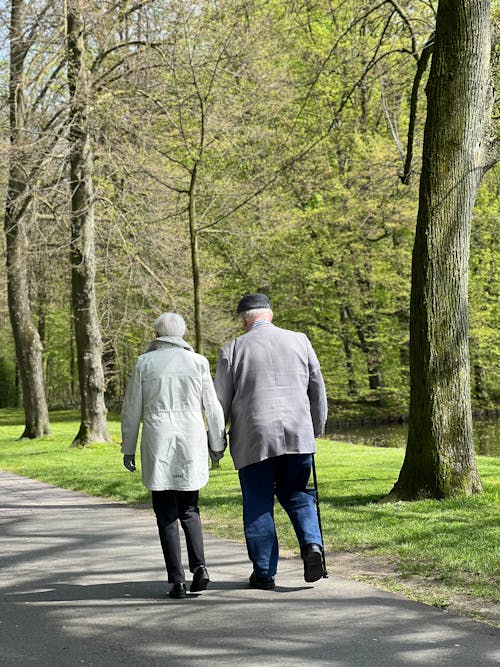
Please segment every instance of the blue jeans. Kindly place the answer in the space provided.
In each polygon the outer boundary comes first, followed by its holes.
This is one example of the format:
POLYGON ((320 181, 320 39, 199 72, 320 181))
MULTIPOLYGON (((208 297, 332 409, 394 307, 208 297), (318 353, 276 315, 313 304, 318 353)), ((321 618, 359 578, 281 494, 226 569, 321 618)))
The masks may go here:
POLYGON ((239 469, 239 477, 243 500, 243 519, 248 555, 253 564, 256 578, 266 578, 275 577, 279 555, 278 543, 274 520, 274 494, 292 522, 302 552, 306 545, 312 543, 322 545, 321 537, 315 505, 315 493, 313 489, 306 489, 311 472, 312 460, 311 454, 290 454, 271 458, 239 469))

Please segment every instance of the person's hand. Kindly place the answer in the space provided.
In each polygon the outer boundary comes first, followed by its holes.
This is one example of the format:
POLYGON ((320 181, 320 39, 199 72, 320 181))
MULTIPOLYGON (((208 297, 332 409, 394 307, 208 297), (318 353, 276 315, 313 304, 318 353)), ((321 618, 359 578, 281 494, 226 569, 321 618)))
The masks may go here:
POLYGON ((123 465, 131 472, 137 471, 136 470, 135 459, 135 455, 129 455, 125 454, 123 458, 123 465))
POLYGON ((215 451, 209 448, 209 454, 210 458, 213 462, 217 462, 221 460, 222 459, 224 455, 224 451, 215 451))

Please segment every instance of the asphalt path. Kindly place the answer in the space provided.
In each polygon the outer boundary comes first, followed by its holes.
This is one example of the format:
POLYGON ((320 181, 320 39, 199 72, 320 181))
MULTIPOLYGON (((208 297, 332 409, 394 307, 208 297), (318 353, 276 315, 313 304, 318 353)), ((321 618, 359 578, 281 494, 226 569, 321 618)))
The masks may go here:
POLYGON ((181 667, 238 665, 261 667, 284 665, 307 665, 341 667, 399 667, 451 665, 461 667, 500 665, 500 631, 486 624, 479 623, 335 575, 310 585, 304 582, 301 560, 297 558, 281 559, 275 592, 254 590, 247 585, 251 568, 243 545, 204 534, 211 581, 208 590, 177 601, 166 597, 166 577, 152 510, 137 509, 63 489, 0 471, 0 666, 125 666, 132 665, 181 667))

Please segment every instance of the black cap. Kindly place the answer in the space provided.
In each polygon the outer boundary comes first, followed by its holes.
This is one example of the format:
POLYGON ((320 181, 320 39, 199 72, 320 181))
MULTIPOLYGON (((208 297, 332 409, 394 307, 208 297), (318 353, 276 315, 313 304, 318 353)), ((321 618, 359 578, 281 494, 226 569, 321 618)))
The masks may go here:
POLYGON ((237 308, 237 313, 239 313, 255 309, 266 308, 271 309, 271 304, 269 298, 265 294, 259 293, 255 293, 244 296, 239 302, 237 308))

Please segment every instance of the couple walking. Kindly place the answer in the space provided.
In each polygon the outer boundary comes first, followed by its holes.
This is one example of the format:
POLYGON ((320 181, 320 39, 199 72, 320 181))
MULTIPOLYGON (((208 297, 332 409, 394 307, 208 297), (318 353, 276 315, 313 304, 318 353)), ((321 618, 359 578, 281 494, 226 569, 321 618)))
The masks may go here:
POLYGON ((318 360, 306 335, 279 328, 272 324, 273 314, 267 295, 256 293, 241 298, 237 309, 245 334, 231 341, 220 350, 214 383, 211 378, 208 360, 195 352, 184 340, 185 324, 181 315, 167 312, 155 321, 157 337, 135 364, 127 389, 122 410, 122 450, 125 468, 135 471, 135 453, 140 423, 142 418, 141 461, 143 483, 150 490, 167 571, 171 598, 186 597, 185 573, 182 565, 178 518, 185 534, 190 570, 193 574, 190 592, 205 590, 210 580, 204 556, 202 531, 198 505, 199 489, 207 484, 209 475, 207 449, 214 462, 222 458, 226 445, 225 424, 229 423, 230 452, 239 476, 243 502, 243 522, 248 555, 254 567, 249 580, 250 587, 267 590, 274 589, 279 555, 273 512, 275 495, 292 522, 300 547, 306 582, 314 582, 323 575, 322 542, 313 492, 307 488, 315 446, 315 438, 323 434, 327 415, 326 392, 318 360))

